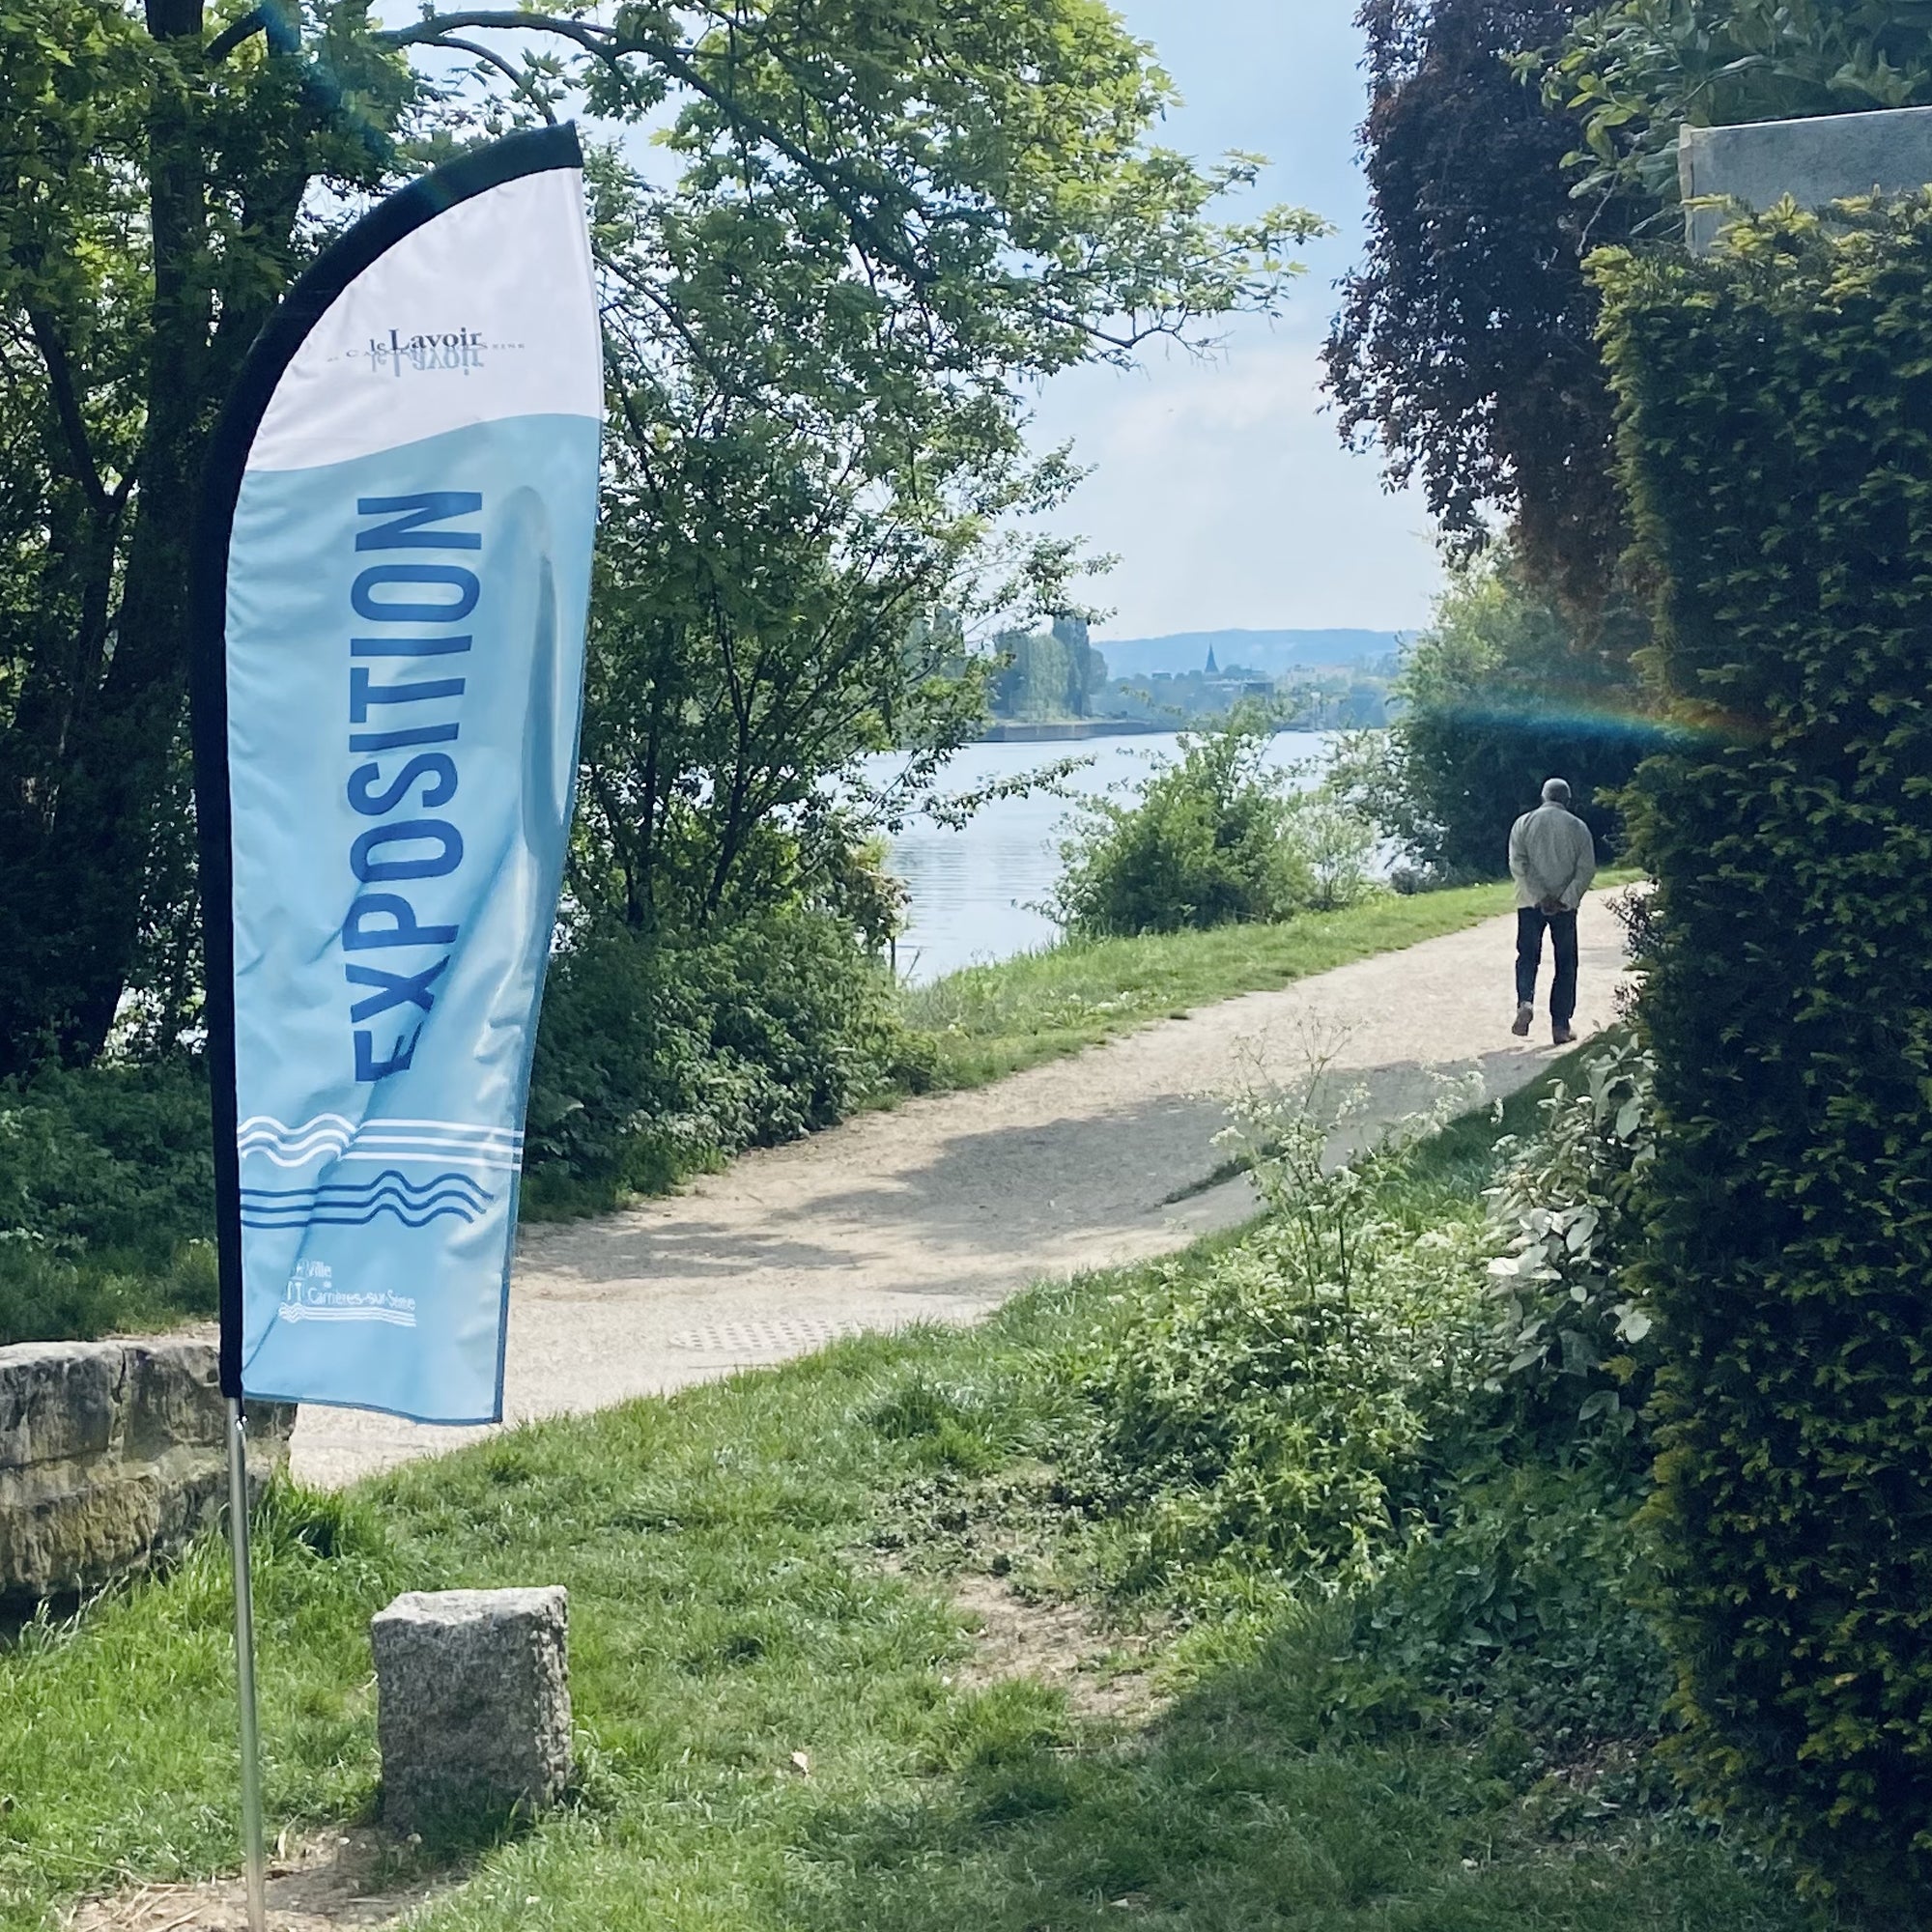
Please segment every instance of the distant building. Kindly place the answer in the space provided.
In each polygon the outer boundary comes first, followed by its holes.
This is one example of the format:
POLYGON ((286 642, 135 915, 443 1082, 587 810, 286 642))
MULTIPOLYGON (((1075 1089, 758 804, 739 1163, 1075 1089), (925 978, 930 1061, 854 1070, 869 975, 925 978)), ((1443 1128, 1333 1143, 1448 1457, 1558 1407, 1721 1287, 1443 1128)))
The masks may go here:
POLYGON ((1219 674, 1214 647, 1210 644, 1208 651, 1204 673, 1210 678, 1219 674))

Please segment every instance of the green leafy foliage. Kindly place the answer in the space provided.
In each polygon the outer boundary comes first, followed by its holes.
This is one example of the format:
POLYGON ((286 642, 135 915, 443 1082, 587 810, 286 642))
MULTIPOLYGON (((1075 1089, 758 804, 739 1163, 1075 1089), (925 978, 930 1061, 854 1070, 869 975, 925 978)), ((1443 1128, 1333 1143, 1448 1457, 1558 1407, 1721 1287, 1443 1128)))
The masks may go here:
POLYGON ((173 1325, 187 1317, 212 1315, 216 1302, 212 1229, 213 1174, 206 1082, 197 1069, 173 1065, 67 1072, 46 1068, 32 1084, 0 1084, 0 1343, 91 1335, 114 1328, 173 1325))
POLYGON ((1677 137, 1681 127, 1723 126, 1932 103, 1932 10, 1921 0, 1613 0, 1578 18, 1543 72, 1545 99, 1579 117, 1582 137, 1580 197, 1591 202, 1632 187, 1675 218, 1678 213, 1677 137))
POLYGON ((1332 909, 1366 895, 1374 833, 1329 797, 1304 798, 1293 790, 1293 775, 1266 764, 1269 728, 1266 717, 1249 708, 1214 730, 1180 734, 1181 757, 1159 765, 1130 802, 1103 797, 1088 800, 1079 829, 1062 847, 1066 867, 1056 889, 1057 916, 1072 933, 1088 938, 1284 920, 1311 904, 1332 909))
POLYGON ((1396 1547, 1422 1500, 1431 1424, 1456 1387, 1478 1383, 1479 1275, 1465 1266, 1467 1244, 1433 1239, 1360 1274, 1350 1289, 1295 1273, 1280 1232, 1263 1232, 1199 1279, 1159 1283, 1090 1385, 1095 1431, 1072 1467, 1073 1493, 1127 1521, 1113 1568, 1123 1587, 1147 1588, 1233 1550, 1283 1577, 1327 1588, 1366 1582, 1396 1547))
POLYGON ((932 1048, 901 1024, 890 976, 837 915, 797 906, 745 919, 698 938, 645 938, 615 925, 593 929, 561 956, 553 969, 532 1079, 527 1179, 532 1207, 556 1210, 611 1206, 627 1191, 656 1191, 746 1147, 784 1142, 834 1122, 888 1090, 923 1085, 932 1048))
POLYGON ((1507 1237, 1507 1249, 1489 1263, 1492 1293, 1510 1352, 1503 1374, 1522 1399, 1518 1421, 1535 1435, 1565 1442, 1592 1424, 1613 1438, 1632 1435, 1652 1389, 1656 1351, 1651 1315, 1635 1295, 1624 1270, 1638 1242, 1643 1183, 1654 1155, 1654 1067, 1646 1050, 1626 1038, 1588 1058, 1576 1084, 1558 1078, 1541 1104, 1542 1129, 1514 1151, 1491 1194, 1491 1208, 1507 1237))
MULTIPOLYGON (((1441 1498, 1433 1533, 1408 1543, 1352 1605, 1359 1661, 1336 1685, 1337 1701, 1358 1719, 1375 1713, 1399 1722, 1431 1712, 1466 1730, 1515 1725, 1535 1745, 1526 1755, 1551 1767, 1572 1766, 1607 1742, 1649 1744, 1663 1728, 1670 1679, 1668 1663, 1642 1605, 1653 1588, 1633 1520, 1641 1487, 1614 1461, 1590 1457, 1474 1466, 1441 1498)), ((1632 1793, 1662 1801, 1665 1782, 1647 1767, 1632 1767, 1632 1793)))
POLYGON ((1507 553, 1458 572, 1438 601, 1432 624, 1409 647, 1396 691, 1403 709, 1384 734, 1362 734, 1343 745, 1335 772, 1336 787, 1437 878, 1497 877, 1506 871, 1508 831, 1519 814, 1535 807, 1545 779, 1561 775, 1572 784, 1575 809, 1592 828, 1601 863, 1614 854, 1621 830, 1615 796, 1660 736, 1629 659, 1634 627, 1618 615, 1581 631, 1528 583, 1507 553))
POLYGON ((1162 1270, 1100 1350, 1084 1381, 1093 1423, 1069 1464, 1074 1491, 1128 1526, 1115 1564, 1122 1582, 1142 1589, 1230 1551, 1281 1577, 1331 1588, 1370 1579, 1423 1509, 1435 1426, 1492 1378, 1492 1325, 1485 1320, 1482 1266, 1491 1232, 1479 1209, 1419 1230, 1406 1224, 1388 1197, 1394 1172, 1425 1121, 1377 1134, 1353 1159, 1333 1163, 1328 1151, 1364 1095, 1337 1093, 1332 1075, 1318 1068, 1291 1094, 1251 1096, 1239 1135, 1253 1151, 1251 1172, 1269 1212, 1254 1234, 1206 1267, 1162 1270))
POLYGON ((1226 1250, 1156 1268, 1090 1337, 1067 1369, 1081 1408, 1063 1430, 1063 1492, 1096 1518, 1092 1562, 1114 1591, 1179 1606, 1187 1616, 1250 1618, 1266 1602, 1297 1605, 1310 1737, 1445 1725, 1462 1735, 1518 1736, 1518 1773, 1562 1779, 1607 1743, 1624 1753, 1601 1800, 1667 1805, 1670 1793, 1647 1756, 1663 1716, 1670 1675, 1643 1606, 1654 1586, 1634 1520, 1645 1492, 1644 1437, 1616 1392, 1641 1397, 1635 1309, 1602 1306, 1635 1239, 1631 1179, 1647 1150, 1648 1074, 1640 1049, 1620 1040, 1580 1055, 1499 1120, 1488 1110, 1435 1133, 1457 1103, 1453 1087, 1431 1115, 1371 1138, 1350 1162, 1331 1158, 1356 1096, 1336 1096, 1331 1075, 1250 1110, 1265 1221, 1226 1250))
POLYGON ((1785 211, 1744 225, 1710 262, 1608 256, 1601 265, 1629 481, 1660 599, 1659 665, 1682 719, 1703 735, 1645 765, 1636 784, 1639 844, 1657 879, 1641 1011, 1657 1067, 1656 1151, 1642 1185, 1651 1234, 1641 1293, 1658 1325, 1661 1494, 1654 1520, 1666 1570, 1687 1767, 1707 1793, 1747 1814, 1774 1804, 1780 1833, 1824 1877, 1844 1880, 1918 1920, 1932 1890, 1932 1010, 1923 937, 1932 919, 1932 196, 1888 210, 1846 205, 1829 221, 1785 211))

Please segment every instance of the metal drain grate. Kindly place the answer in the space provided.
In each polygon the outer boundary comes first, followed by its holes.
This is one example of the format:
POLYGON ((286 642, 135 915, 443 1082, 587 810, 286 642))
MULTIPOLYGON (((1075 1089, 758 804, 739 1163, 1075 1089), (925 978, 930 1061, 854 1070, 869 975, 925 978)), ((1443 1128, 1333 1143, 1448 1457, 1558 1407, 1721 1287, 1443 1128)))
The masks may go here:
POLYGON ((678 1350, 714 1354, 763 1354, 812 1350, 842 1337, 862 1332, 862 1324, 843 1322, 781 1318, 763 1321, 729 1322, 684 1331, 668 1338, 668 1346, 678 1350))

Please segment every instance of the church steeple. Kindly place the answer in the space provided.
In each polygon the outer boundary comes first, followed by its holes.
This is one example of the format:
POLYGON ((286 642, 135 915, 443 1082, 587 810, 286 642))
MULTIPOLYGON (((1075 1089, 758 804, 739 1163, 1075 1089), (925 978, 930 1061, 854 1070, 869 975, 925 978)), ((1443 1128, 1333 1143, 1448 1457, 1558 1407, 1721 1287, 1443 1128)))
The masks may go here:
POLYGON ((1214 650, 1210 643, 1208 653, 1205 670, 1205 674, 1210 677, 1219 675, 1218 667, 1214 650))

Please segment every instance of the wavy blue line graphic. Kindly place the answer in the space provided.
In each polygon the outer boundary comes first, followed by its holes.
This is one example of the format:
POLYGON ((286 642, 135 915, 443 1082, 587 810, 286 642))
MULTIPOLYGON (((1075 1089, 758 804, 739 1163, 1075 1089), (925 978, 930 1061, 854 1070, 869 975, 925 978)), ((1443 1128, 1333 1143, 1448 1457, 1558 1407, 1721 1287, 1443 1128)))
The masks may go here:
POLYGON ((418 1214, 406 1211, 402 1205, 392 1201, 384 1201, 359 1213, 319 1210, 285 1219, 266 1218, 243 1211, 242 1225, 259 1230, 295 1229, 317 1226, 367 1226, 384 1213, 390 1213, 401 1225, 418 1230, 441 1215, 452 1215, 471 1223, 477 1218, 475 1210, 451 1203, 440 1205, 418 1214))
POLYGON ((387 1169, 365 1183, 332 1182, 289 1189, 247 1187, 241 1189, 243 1225, 260 1229, 285 1229, 315 1225, 361 1226, 371 1223, 379 1214, 388 1213, 404 1225, 418 1228, 440 1216, 451 1215, 473 1223, 497 1199, 466 1174, 447 1172, 416 1181, 395 1169, 387 1169))
POLYGON ((471 1194, 468 1188, 359 1188, 333 1194, 256 1194, 243 1201, 242 1208, 259 1208, 263 1213, 281 1213, 293 1208, 367 1208, 372 1201, 402 1202, 403 1208, 421 1208, 430 1202, 455 1201, 480 1211, 492 1203, 490 1194, 471 1194))
POLYGON ((469 1194, 482 1205, 495 1197, 468 1175, 453 1170, 418 1181, 394 1169, 388 1169, 365 1181, 335 1181, 293 1188, 242 1187, 242 1196, 270 1200, 316 1199, 336 1196, 364 1197, 388 1187, 409 1195, 420 1195, 450 1188, 469 1194))

